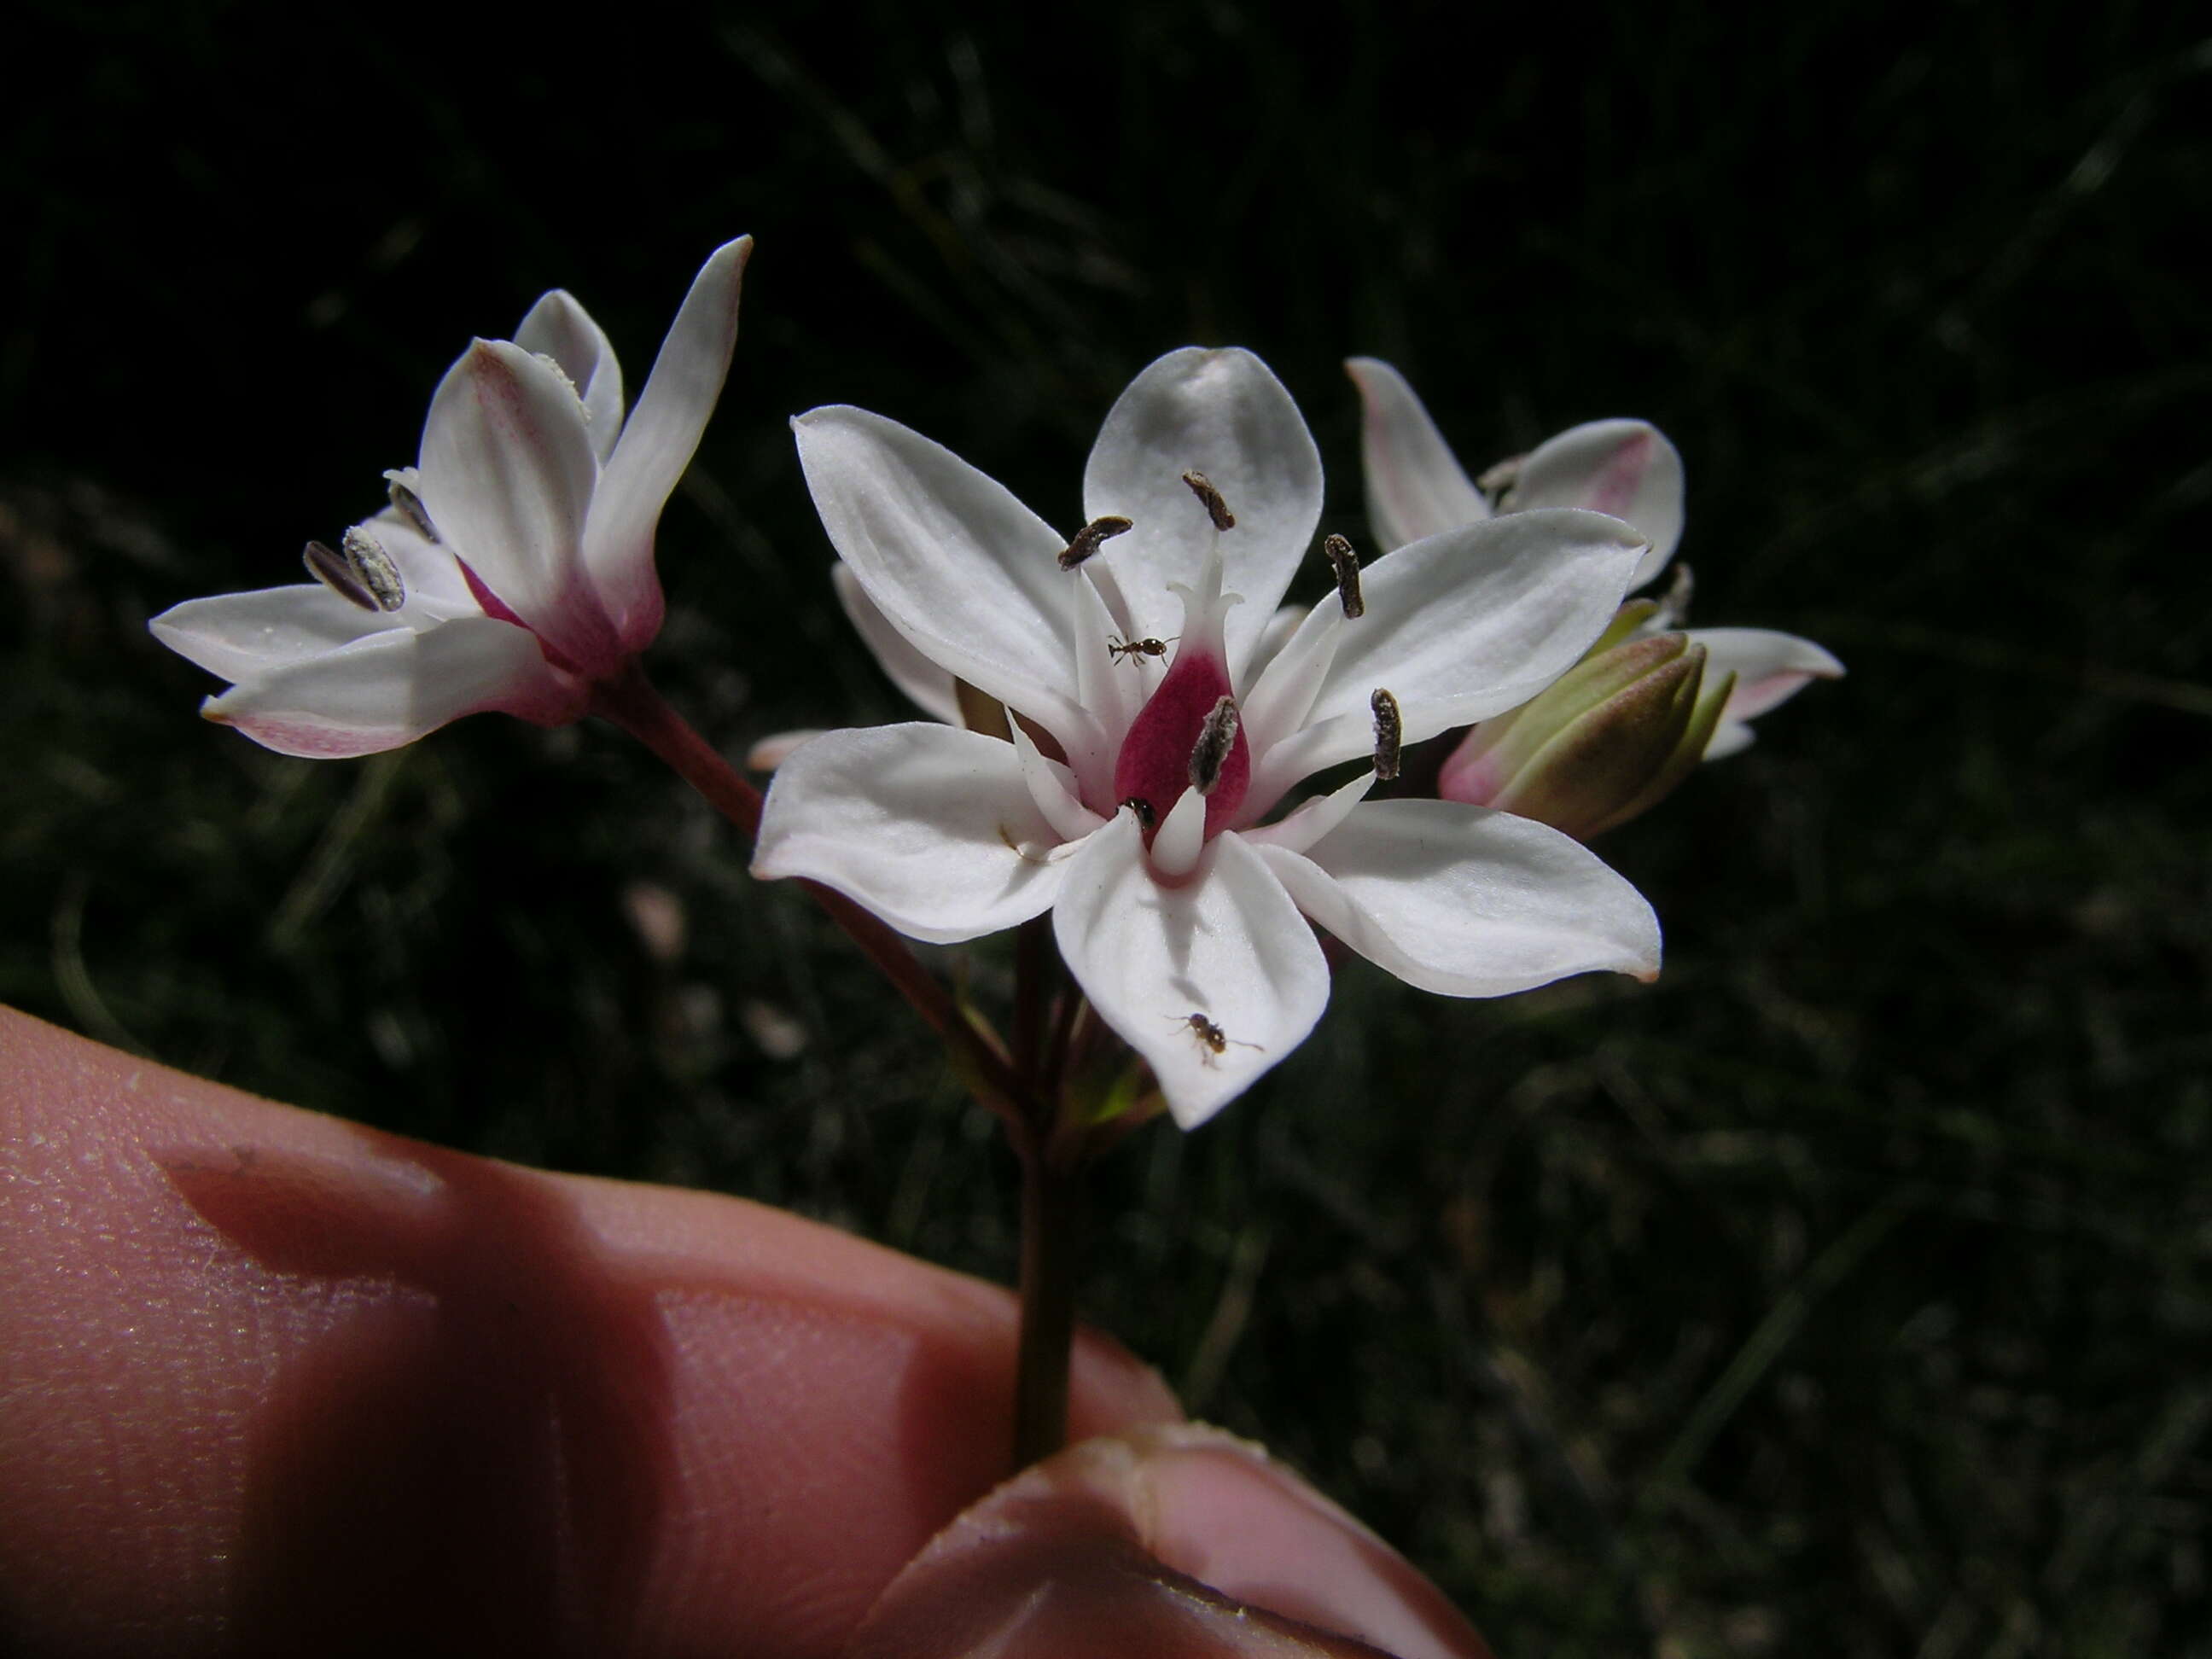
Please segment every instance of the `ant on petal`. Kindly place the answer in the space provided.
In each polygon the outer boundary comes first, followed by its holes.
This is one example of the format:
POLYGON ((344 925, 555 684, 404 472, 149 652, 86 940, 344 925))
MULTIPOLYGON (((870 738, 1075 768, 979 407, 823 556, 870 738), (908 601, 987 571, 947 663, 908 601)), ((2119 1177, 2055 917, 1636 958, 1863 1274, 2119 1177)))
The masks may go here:
POLYGON ((1204 1051, 1202 1059, 1205 1065, 1212 1067, 1231 1044, 1261 1051, 1261 1045, 1241 1040, 1229 1038, 1222 1029, 1201 1012, 1194 1012, 1185 1016, 1169 1015, 1165 1017, 1187 1027, 1204 1051))
POLYGON ((1164 641, 1155 638, 1126 640, 1117 635, 1111 635, 1108 642, 1109 655, 1113 659, 1134 661, 1140 657, 1158 659, 1164 657, 1169 646, 1181 636, 1177 635, 1164 641))

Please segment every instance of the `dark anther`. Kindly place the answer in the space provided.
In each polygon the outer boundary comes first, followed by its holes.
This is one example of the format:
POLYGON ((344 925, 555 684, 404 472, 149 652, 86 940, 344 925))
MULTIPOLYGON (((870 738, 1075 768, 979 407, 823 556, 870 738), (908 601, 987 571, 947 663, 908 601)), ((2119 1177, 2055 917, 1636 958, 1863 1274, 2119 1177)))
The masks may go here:
POLYGON ((325 544, 310 540, 303 549, 303 562, 309 574, 331 591, 363 611, 375 612, 381 609, 377 600, 356 577, 347 561, 325 544))
POLYGON ((1078 532, 1057 558, 1061 570, 1072 570, 1095 555, 1105 540, 1125 532, 1133 527, 1130 519, 1115 515, 1105 515, 1091 521, 1078 532))
POLYGON ((1142 830, 1148 832, 1155 828, 1158 816, 1148 799, 1139 796, 1132 796, 1121 804, 1133 813, 1142 830))
POLYGON ((1370 705, 1374 717, 1375 733, 1374 770, 1378 781, 1389 781, 1398 776, 1402 732, 1401 714, 1396 700, 1389 690, 1378 688, 1371 694, 1370 705))
POLYGON ((1191 470, 1182 475, 1182 479, 1201 502, 1217 532, 1225 532, 1234 527, 1236 520, 1220 493, 1203 473, 1191 470))
POLYGON ((1347 618, 1357 618, 1364 615, 1364 605, 1360 584, 1358 556, 1348 539, 1339 534, 1332 534, 1323 542, 1324 551, 1331 562, 1344 616, 1347 618))
POLYGON ((1221 696, 1206 718, 1190 757, 1188 773, 1190 786, 1202 797, 1208 796, 1219 782, 1221 773, 1232 748, 1239 724, 1239 710, 1233 696, 1221 696))
POLYGON ((419 496, 398 477, 389 477, 388 492, 392 505, 428 540, 436 544, 440 539, 419 496))
POLYGON ((372 597, 377 609, 387 614, 399 611, 405 601, 405 590, 399 570, 379 542, 365 531, 356 526, 345 532, 342 544, 344 558, 356 581, 372 597))

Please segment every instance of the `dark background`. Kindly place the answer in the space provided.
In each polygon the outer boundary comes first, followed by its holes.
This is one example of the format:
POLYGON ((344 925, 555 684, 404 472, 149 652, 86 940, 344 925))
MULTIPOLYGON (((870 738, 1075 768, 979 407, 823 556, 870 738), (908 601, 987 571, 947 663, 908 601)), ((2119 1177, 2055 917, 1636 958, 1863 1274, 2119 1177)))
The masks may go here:
MULTIPOLYGON (((754 1194, 1000 1279, 1012 1265, 1006 1161, 921 1036, 793 892, 750 886, 733 836, 612 730, 472 719, 391 757, 322 765, 280 759, 191 716, 207 678, 150 643, 144 617, 191 595, 298 580, 297 550, 375 506, 381 468, 410 461, 429 388, 471 334, 505 335, 542 289, 568 286, 610 330, 635 387, 698 261, 739 230, 759 237, 731 386, 659 543, 672 613, 653 668, 695 722, 732 751, 778 728, 900 718, 900 704, 842 624, 783 421, 817 402, 851 401, 910 422, 1072 524, 1084 452, 1114 393, 1159 351, 1194 341, 1256 349, 1301 398, 1331 472, 1328 527, 1364 532, 1347 354, 1405 368, 1472 467, 1590 416, 1647 416, 1686 455, 1699 620, 1802 632, 1850 664, 1601 849, 1654 899, 1669 936, 1661 981, 1583 981, 1495 1004, 1432 1000, 1355 965, 1306 1048, 1202 1133, 1149 1128, 1106 1168, 1086 1306, 1220 1421, 1271 1443, 1437 1576, 1507 1653, 2057 1655, 2176 1651, 2205 1638, 2212 1443, 2212 1124, 2205 501, 2212 483, 2205 269, 2179 250, 2207 222, 2209 43, 2176 8, 1964 3, 1762 9, 1320 8, 1293 30, 1264 4, 942 10, 866 0, 811 22, 774 8, 629 8, 589 35, 535 20, 509 36, 359 5, 26 5, 7 27, 0 329, 0 996, 96 1036, 270 1095, 509 1158, 754 1194), (681 948, 653 953, 643 915, 682 918, 681 948)), ((1006 965, 987 947, 969 964, 988 996, 1006 965)))

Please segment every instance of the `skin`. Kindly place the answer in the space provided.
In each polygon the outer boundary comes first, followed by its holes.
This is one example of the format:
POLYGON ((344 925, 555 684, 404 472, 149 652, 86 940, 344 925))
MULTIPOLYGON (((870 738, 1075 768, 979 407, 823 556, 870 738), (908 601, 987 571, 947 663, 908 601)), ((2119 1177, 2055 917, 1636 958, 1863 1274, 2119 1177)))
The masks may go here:
POLYGON ((1253 1447, 1186 1425, 1160 1379, 1115 1344, 1086 1333, 1073 1366, 1073 1437, 1099 1437, 1002 1487, 1015 1321, 1006 1293, 769 1208, 699 1194, 540 1173, 392 1137, 184 1076, 0 1008, 0 1651, 60 1656, 372 1652, 787 1656, 1057 1653, 1373 1653, 1346 1632, 1409 1656, 1483 1653, 1479 1638, 1399 1557, 1253 1447))

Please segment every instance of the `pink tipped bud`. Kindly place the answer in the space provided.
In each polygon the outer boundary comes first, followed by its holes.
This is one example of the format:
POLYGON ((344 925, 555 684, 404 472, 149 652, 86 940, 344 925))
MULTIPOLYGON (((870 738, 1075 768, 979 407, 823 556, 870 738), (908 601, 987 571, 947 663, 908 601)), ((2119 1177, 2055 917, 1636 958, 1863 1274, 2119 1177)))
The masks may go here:
POLYGON ((1676 787, 1700 759, 1734 681, 1732 674, 1705 683, 1706 651, 1680 633, 1628 638, 1633 622, 1611 630, 1575 668, 1528 704, 1474 728, 1439 773, 1440 795, 1533 817, 1584 841, 1645 811, 1676 787))

